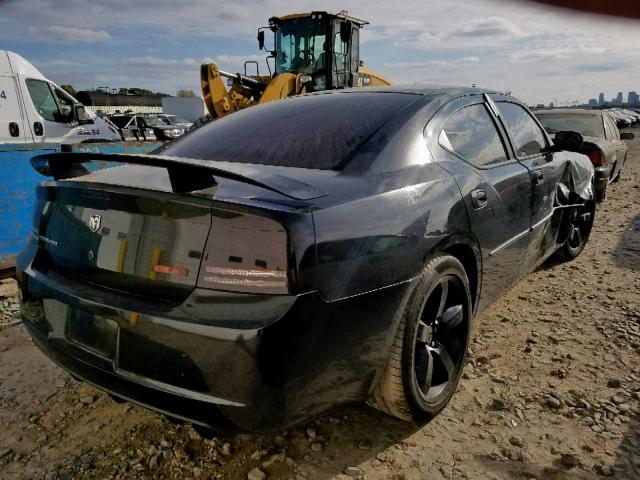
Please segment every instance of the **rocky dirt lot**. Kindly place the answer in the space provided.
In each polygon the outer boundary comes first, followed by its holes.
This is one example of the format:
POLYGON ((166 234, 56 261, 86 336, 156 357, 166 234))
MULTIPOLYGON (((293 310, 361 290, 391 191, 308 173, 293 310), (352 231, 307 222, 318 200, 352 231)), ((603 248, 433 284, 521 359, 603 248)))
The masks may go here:
POLYGON ((74 381, 33 347, 23 327, 15 323, 17 298, 0 299, 0 476, 4 479, 331 479, 367 478, 372 479, 593 479, 602 477, 640 479, 640 141, 634 141, 622 182, 614 184, 605 203, 598 208, 596 225, 589 244, 579 259, 567 264, 548 264, 530 275, 478 319, 470 357, 456 396, 440 417, 420 428, 399 422, 365 406, 341 408, 302 427, 273 436, 238 434, 204 439, 188 425, 176 425, 161 416, 128 404, 117 404, 98 390, 74 381))

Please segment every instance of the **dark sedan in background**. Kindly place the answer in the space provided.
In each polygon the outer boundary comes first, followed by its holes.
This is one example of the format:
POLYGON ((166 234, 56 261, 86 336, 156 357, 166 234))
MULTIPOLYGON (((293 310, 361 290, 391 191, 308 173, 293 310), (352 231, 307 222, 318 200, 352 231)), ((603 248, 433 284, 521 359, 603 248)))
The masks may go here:
POLYGON ((581 135, 567 131, 557 135, 555 146, 527 108, 511 96, 474 88, 383 89, 335 91, 297 97, 253 107, 209 124, 168 148, 163 155, 48 154, 32 160, 39 172, 54 177, 38 185, 32 238, 18 259, 17 274, 22 293, 24 322, 39 348, 75 376, 114 395, 204 427, 232 426, 256 430, 281 429, 341 403, 367 400, 394 417, 424 421, 443 409, 455 391, 465 360, 474 315, 555 252, 570 260, 584 249, 594 220, 593 169, 587 157, 561 148, 580 149, 581 135), (120 166, 89 172, 87 163, 97 160, 118 162, 120 166))
POLYGON ((536 112, 536 116, 550 135, 554 135, 559 131, 571 130, 580 133, 585 138, 581 152, 588 155, 595 168, 595 185, 596 197, 598 201, 605 200, 608 184, 620 178, 627 155, 628 149, 624 140, 634 139, 634 134, 629 132, 620 132, 615 122, 606 111, 583 109, 557 109, 555 110, 541 110, 536 112))

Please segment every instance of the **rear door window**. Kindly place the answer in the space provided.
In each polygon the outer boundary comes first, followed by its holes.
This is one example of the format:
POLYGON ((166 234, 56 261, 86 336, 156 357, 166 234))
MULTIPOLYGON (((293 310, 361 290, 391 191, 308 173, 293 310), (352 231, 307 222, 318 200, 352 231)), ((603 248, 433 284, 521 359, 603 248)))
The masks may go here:
POLYGON ((505 162, 507 158, 505 148, 489 113, 483 104, 476 104, 461 109, 452 114, 447 121, 439 137, 440 144, 446 149, 457 154, 472 164, 479 167, 485 167, 505 162))
POLYGON ((516 156, 519 158, 540 154, 547 145, 546 138, 543 131, 533 119, 529 112, 519 105, 511 102, 497 102, 500 117, 511 139, 516 156))

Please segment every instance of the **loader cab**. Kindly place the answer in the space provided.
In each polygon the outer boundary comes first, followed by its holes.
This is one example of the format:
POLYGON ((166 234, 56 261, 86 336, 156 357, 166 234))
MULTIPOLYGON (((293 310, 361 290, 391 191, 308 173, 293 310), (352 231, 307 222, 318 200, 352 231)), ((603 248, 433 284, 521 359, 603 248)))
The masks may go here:
POLYGON ((298 14, 281 17, 272 17, 268 22, 275 36, 275 75, 286 73, 301 73, 311 77, 306 91, 316 91, 356 86, 358 82, 359 50, 359 30, 367 22, 349 16, 344 13, 334 14, 326 12, 314 12, 306 14, 298 14))

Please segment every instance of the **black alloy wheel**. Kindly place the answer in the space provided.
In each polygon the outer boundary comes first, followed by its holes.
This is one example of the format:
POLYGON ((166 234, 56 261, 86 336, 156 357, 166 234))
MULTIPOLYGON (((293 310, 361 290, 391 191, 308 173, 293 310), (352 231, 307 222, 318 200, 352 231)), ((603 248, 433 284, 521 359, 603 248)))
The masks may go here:
POLYGON ((469 323, 465 309, 467 295, 461 279, 454 275, 445 275, 434 285, 424 301, 415 330, 413 343, 414 357, 413 369, 416 392, 427 405, 439 405, 448 395, 452 387, 457 381, 465 357, 469 323))
POLYGON ((584 205, 569 212, 566 220, 567 224, 567 237, 562 249, 560 251, 561 256, 567 260, 571 260, 577 257, 585 247, 588 241, 595 219, 595 202, 591 201, 587 201, 584 205))
POLYGON ((431 259, 415 281, 405 306, 399 313, 398 325, 385 369, 381 374, 369 400, 370 405, 398 418, 422 423, 431 419, 445 407, 455 392, 465 362, 470 336, 473 315, 470 286, 465 269, 458 259, 450 255, 442 254, 431 259))

